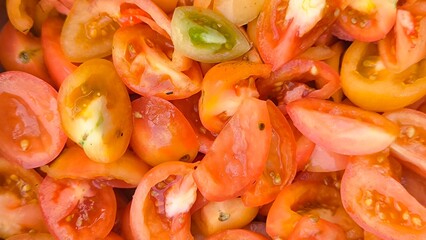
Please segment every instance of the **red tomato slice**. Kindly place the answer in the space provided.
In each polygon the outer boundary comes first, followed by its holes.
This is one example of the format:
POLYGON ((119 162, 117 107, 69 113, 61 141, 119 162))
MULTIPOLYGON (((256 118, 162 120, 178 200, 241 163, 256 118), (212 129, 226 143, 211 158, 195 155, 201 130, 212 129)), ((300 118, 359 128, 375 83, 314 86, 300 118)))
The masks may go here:
POLYGON ((27 73, 14 71, 0 73, 0 109, 2 109, 2 114, 0 114, 0 121, 2 128, 0 128, 0 151, 5 157, 18 163, 26 168, 35 168, 46 164, 53 160, 60 152, 64 146, 67 138, 62 130, 59 116, 56 90, 51 86, 42 80, 27 73))
POLYGON ((53 85, 54 83, 47 72, 44 60, 43 58, 45 53, 43 53, 40 39, 29 33, 26 35, 15 29, 11 23, 7 22, 3 27, 0 33, 0 63, 5 70, 12 71, 21 71, 29 73, 53 85))
POLYGON ((77 146, 74 146, 64 149, 60 155, 48 166, 46 165, 41 167, 42 171, 46 172, 48 176, 57 179, 69 178, 76 179, 91 179, 96 180, 104 184, 114 186, 119 183, 116 187, 120 187, 133 188, 137 186, 145 173, 150 169, 150 166, 144 162, 132 152, 128 151, 116 161, 109 163, 101 163, 90 160, 81 148, 77 146))
POLYGON ((202 93, 199 104, 199 113, 201 121, 204 127, 215 133, 219 133, 229 119, 237 110, 244 99, 259 96, 255 84, 255 80, 262 80, 268 78, 270 74, 270 66, 260 63, 256 63, 245 61, 230 61, 228 62, 220 63, 211 68, 205 75, 202 84, 202 93))
POLYGON ((407 168, 402 168, 402 170, 401 183, 408 192, 414 197, 424 206, 426 206, 426 178, 422 176, 407 168))
POLYGON ((41 36, 41 41, 44 59, 47 69, 54 82, 54 87, 59 88, 66 77, 67 77, 78 67, 73 64, 67 60, 62 50, 60 43, 60 36, 62 28, 64 21, 59 17, 50 17, 43 22, 41 36))
POLYGON ((305 98, 292 102, 287 105, 287 111, 297 129, 312 141, 330 151, 346 155, 360 155, 378 152, 388 147, 395 140, 398 133, 398 129, 397 125, 379 114, 371 112, 355 107, 329 101, 310 98, 305 98), (375 138, 374 142, 369 141, 375 138))
POLYGON ((400 128, 400 134, 390 147, 391 149, 391 154, 400 160, 402 164, 423 176, 426 177, 426 148, 425 144, 426 138, 426 113, 410 109, 402 109, 385 113, 384 116, 397 124, 400 128))
POLYGON ((190 230, 190 210, 195 201, 197 193, 197 189, 192 176, 194 170, 195 164, 173 161, 160 164, 154 167, 143 177, 134 194, 130 211, 130 225, 134 239, 177 239, 193 239, 190 230))
POLYGON ((201 161, 200 164, 194 172, 194 179, 201 193, 210 201, 221 201, 239 196, 243 192, 257 179, 259 178, 265 167, 269 152, 272 135, 272 128, 266 102, 253 98, 246 98, 235 113, 222 130, 213 143, 210 149, 201 161))
POLYGON ((330 172, 344 170, 349 160, 349 156, 336 153, 325 149, 319 145, 315 145, 314 149, 310 157, 310 160, 305 169, 306 171, 317 172, 330 172))
POLYGON ((296 174, 297 168, 297 164, 295 156, 296 144, 292 130, 286 119, 279 109, 270 101, 267 101, 267 105, 272 127, 272 136, 268 159, 262 174, 256 181, 241 197, 246 206, 261 206, 273 201, 281 190, 287 185, 292 182, 296 174))
POLYGON ((341 184, 341 190, 343 205, 350 216, 364 229, 384 239, 396 239, 400 240, 409 239, 421 239, 426 238, 426 208, 419 203, 414 197, 409 194, 402 185, 387 173, 387 168, 382 166, 386 160, 386 156, 380 154, 378 155, 371 155, 354 157, 347 167, 343 176, 341 184))
POLYGON ((293 58, 314 44, 317 39, 324 33, 327 28, 331 26, 338 16, 342 5, 341 1, 332 1, 320 0, 311 5, 301 1, 268 0, 264 2, 264 6, 258 18, 256 34, 257 44, 256 44, 264 62, 271 64, 274 71, 293 58))
POLYGON ((134 129, 132 135, 130 145, 135 153, 144 161, 150 165, 154 166, 167 161, 179 161, 192 162, 198 153, 199 146, 196 134, 188 121, 178 108, 168 101, 158 97, 153 96, 149 97, 142 97, 137 99, 132 102, 133 120, 134 129))
POLYGON ((39 198, 44 216, 50 232, 56 239, 92 239, 103 238, 107 236, 111 230, 114 224, 116 211, 116 201, 114 192, 111 187, 105 187, 94 186, 89 180, 78 180, 66 179, 56 180, 46 176, 39 188, 39 198))
POLYGON ((29 232, 31 233, 26 233, 15 235, 6 239, 7 240, 54 240, 53 235, 52 237, 49 233, 45 233, 29 232))
POLYGON ((206 240, 228 240, 232 239, 247 240, 267 240, 267 238, 266 237, 262 235, 248 230, 242 229, 229 229, 213 235, 206 238, 206 240))
POLYGON ((182 72, 171 60, 174 50, 171 40, 154 31, 148 26, 144 24, 139 24, 134 26, 124 27, 118 30, 114 36, 113 43, 113 51, 112 55, 116 69, 125 84, 133 91, 144 96, 150 96, 155 95, 169 100, 186 98, 200 91, 201 87, 202 75, 198 63, 193 62, 189 69, 182 72))
POLYGON ((333 30, 334 35, 342 39, 350 41, 357 40, 367 42, 374 42, 383 39, 392 28, 395 22, 396 14, 396 5, 397 1, 389 0, 352 0, 340 15, 335 24, 333 30))
POLYGON ((47 228, 46 228, 38 199, 38 187, 42 180, 41 176, 34 170, 30 169, 25 169, 15 163, 8 161, 1 156, 0 157, 0 238, 7 238, 13 235, 24 233, 30 230, 32 231, 47 232, 47 228))
POLYGON ((345 233, 342 228, 337 225, 317 217, 313 216, 303 216, 297 223, 294 228, 294 229, 288 239, 289 240, 297 240, 310 239, 319 240, 340 239, 347 239, 345 233))

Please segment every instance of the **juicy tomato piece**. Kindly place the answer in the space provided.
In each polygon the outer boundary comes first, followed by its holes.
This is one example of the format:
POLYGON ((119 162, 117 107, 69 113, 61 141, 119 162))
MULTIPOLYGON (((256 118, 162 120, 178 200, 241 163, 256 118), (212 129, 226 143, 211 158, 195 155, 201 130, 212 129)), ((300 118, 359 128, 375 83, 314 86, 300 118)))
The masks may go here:
POLYGON ((296 174, 297 168, 297 164, 295 156, 296 142, 291 128, 286 119, 279 109, 270 101, 267 101, 267 105, 272 127, 272 136, 268 159, 262 174, 250 188, 241 196, 243 201, 246 206, 260 206, 272 202, 283 188, 292 182, 296 174))
POLYGON ((265 0, 214 0, 213 5, 213 10, 217 11, 223 15, 233 23, 238 26, 242 26, 248 23, 256 18, 259 14, 263 7, 264 1, 265 0))
POLYGON ((132 202, 130 212, 130 225, 134 239, 193 239, 190 230, 190 210, 196 199, 197 189, 192 174, 196 165, 194 164, 175 161, 169 161, 153 167, 143 178, 136 189, 132 202))
POLYGON ((192 162, 198 153, 199 144, 194 130, 188 121, 178 108, 168 101, 158 97, 150 96, 152 97, 142 97, 132 102, 133 122, 134 128, 130 144, 135 153, 144 161, 150 165, 154 166, 167 161, 179 161, 192 162))
POLYGON ((315 145, 314 149, 311 154, 309 162, 304 170, 314 172, 330 172, 344 170, 349 160, 349 156, 336 153, 325 149, 319 145, 315 145))
POLYGON ((348 165, 342 178, 341 187, 342 201, 345 208, 348 213, 352 218, 356 222, 364 229, 379 237, 386 239, 413 239, 413 237, 421 239, 426 236, 426 208, 422 205, 412 196, 407 191, 401 184, 387 173, 387 167, 383 167, 383 163, 387 161, 386 156, 382 154, 377 154, 373 155, 359 156, 354 157, 348 165))
POLYGON ((262 98, 276 98, 278 102, 286 104, 301 97, 309 97, 323 99, 327 99, 329 98, 340 89, 340 78, 338 72, 324 62, 308 59, 295 59, 288 62, 271 74, 271 77, 262 81, 258 81, 256 85, 262 98), (290 97, 296 92, 292 90, 298 86, 296 83, 305 83, 314 80, 319 89, 314 89, 302 88, 300 94, 297 94, 296 97, 290 97))
POLYGON ((9 21, 3 27, 0 33, 0 64, 5 70, 14 71, 21 71, 29 73, 37 77, 42 79, 50 84, 54 84, 47 72, 43 57, 45 53, 43 53, 40 39, 35 37, 29 33, 26 35, 15 29, 9 21))
POLYGON ((257 214, 259 209, 256 207, 246 207, 240 198, 233 198, 224 201, 218 202, 209 202, 203 207, 197 211, 192 214, 192 222, 196 229, 202 233, 206 237, 224 231, 228 229, 232 229, 241 228, 248 224, 255 218, 257 214))
POLYGON ((15 29, 16 29, 24 34, 26 34, 30 31, 32 27, 34 22, 33 20, 35 8, 38 1, 36 0, 6 0, 6 9, 8 18, 15 29))
POLYGON ((305 136, 303 135, 302 135, 297 138, 296 143, 296 154, 297 170, 300 171, 305 170, 308 165, 309 161, 310 163, 310 158, 315 148, 316 144, 314 143, 305 136))
POLYGON ((58 98, 59 106, 59 111, 61 115, 62 125, 69 138, 82 147, 89 158, 95 161, 102 162, 113 162, 122 156, 126 150, 130 141, 132 130, 132 112, 130 99, 126 88, 115 71, 113 64, 110 61, 102 59, 93 59, 83 63, 64 81, 59 90, 58 98))
POLYGON ((424 144, 426 140, 426 113, 410 109, 402 109, 391 112, 384 113, 385 117, 398 124, 400 128, 400 134, 390 146, 391 154, 401 161, 402 164, 423 176, 426 177, 426 145, 424 144))
POLYGON ((0 238, 7 238, 13 235, 20 234, 30 231, 48 232, 47 231, 41 211, 40 204, 37 198, 38 194, 38 187, 42 180, 41 176, 34 170, 30 169, 25 169, 15 163, 12 163, 0 156, 0 227, 0 238))
POLYGON ((420 62, 411 66, 401 73, 394 73, 386 69, 380 57, 376 45, 372 43, 366 43, 355 41, 350 46, 346 52, 343 59, 341 71, 341 86, 346 96, 355 104, 363 108, 363 109, 381 112, 395 110, 411 104, 424 97, 426 93, 426 59, 420 62))
POLYGON ((380 40, 384 38, 394 25, 396 17, 397 1, 391 0, 352 0, 349 4, 343 11, 338 18, 334 26, 333 31, 334 35, 344 40, 352 41, 357 40, 365 42, 372 42, 380 40))
POLYGON ((355 107, 320 99, 304 98, 287 104, 287 111, 295 126, 300 132, 312 141, 327 150, 346 155, 358 155, 369 154, 381 151, 388 147, 397 137, 399 130, 396 124, 377 113, 371 112, 355 107), (376 139, 373 143, 368 139, 376 139))
POLYGON ((408 192, 414 197, 424 206, 426 206, 426 178, 409 169, 404 167, 402 170, 401 179, 401 183, 408 192))
POLYGON ((111 187, 103 186, 95 186, 91 181, 85 180, 64 179, 56 180, 47 176, 41 183, 39 187, 39 199, 44 217, 50 232, 56 239, 92 239, 103 238, 107 236, 111 230, 114 224, 117 205, 114 192, 111 187))
POLYGON ((64 20, 59 17, 49 17, 44 21, 42 25, 41 38, 41 44, 43 52, 44 60, 49 74, 52 78, 54 82, 54 86, 58 89, 62 83, 77 67, 69 61, 65 56, 63 52, 62 48, 60 44, 60 36, 64 20))
POLYGON ((165 37, 151 29, 148 25, 143 24, 139 24, 128 27, 124 27, 118 30, 114 36, 113 41, 113 51, 112 56, 118 73, 126 85, 133 91, 144 96, 151 96, 153 95, 167 99, 179 99, 186 98, 200 91, 201 87, 202 75, 198 63, 194 62, 190 65, 189 69, 183 71, 173 63, 171 59, 174 53, 173 43, 165 37))
POLYGON ((380 56, 385 66, 390 70, 396 72, 401 72, 418 62, 426 57, 426 18, 424 15, 426 11, 423 14, 423 16, 414 14, 414 10, 397 9, 396 22, 393 31, 387 34, 385 39, 379 41, 378 46, 380 56))
POLYGON ((206 238, 206 240, 228 240, 232 239, 247 240, 265 240, 269 239, 262 235, 248 230, 242 229, 229 229, 224 231, 223 231, 213 235, 206 238))
POLYGON ((257 43, 256 44, 265 63, 271 64, 274 71, 293 58, 314 44, 317 39, 324 33, 327 28, 331 26, 339 14, 341 5, 340 1, 335 1, 319 0, 306 2, 294 0, 287 1, 279 0, 265 0, 263 9, 258 18, 256 34, 257 43))
POLYGON ((60 116, 58 110, 57 93, 54 88, 42 80, 27 73, 15 71, 8 71, 0 74, 0 109, 2 109, 2 114, 0 114, 0 121, 2 128, 0 128, 0 152, 6 158, 16 162, 26 168, 35 168, 47 164, 59 155, 65 144, 67 138, 61 127, 60 116))
POLYGON ((288 239, 291 240, 302 240, 307 239, 305 240, 312 239, 317 240, 340 239, 347 239, 345 233, 342 228, 337 225, 314 216, 303 216, 297 223, 294 228, 288 239))
POLYGON ((73 146, 63 150, 63 152, 48 166, 46 165, 41 167, 42 171, 46 172, 48 176, 57 179, 69 178, 74 179, 95 179, 105 184, 114 186, 115 181, 123 183, 117 186, 119 187, 130 187, 132 188, 137 186, 145 173, 151 168, 132 152, 128 151, 116 161, 109 163, 101 163, 90 160, 79 146, 73 146))
POLYGON ((266 102, 253 98, 246 98, 233 116, 228 122, 219 134, 197 168, 194 172, 194 179, 200 191, 207 200, 212 201, 221 201, 239 196, 243 192, 262 174, 266 164, 269 152, 272 135, 272 128, 266 102))
POLYGON ((268 65, 260 63, 254 63, 246 61, 231 61, 220 63, 211 68, 204 77, 202 85, 202 93, 199 104, 199 113, 201 121, 204 127, 215 133, 219 133, 230 118, 237 110, 243 101, 247 98, 259 96, 254 82, 258 79, 264 79, 269 77, 271 69, 268 65))
POLYGON ((349 239, 356 239, 356 236, 351 237, 351 234, 357 231, 359 227, 353 222, 344 210, 340 198, 339 190, 333 186, 327 186, 320 182, 301 181, 297 181, 285 187, 279 194, 273 203, 267 216, 266 223, 266 230, 269 236, 273 238, 281 238, 286 239, 293 235, 303 236, 303 226, 310 225, 314 225, 305 233, 309 234, 309 230, 314 231, 319 231, 337 233, 344 231, 344 235, 349 239), (315 224, 308 222, 314 219, 325 221, 315 224), (337 231, 336 228, 342 228, 337 231))
POLYGON ((189 6, 182 6, 175 9, 171 22, 172 30, 172 40, 176 50, 188 57, 197 61, 211 63, 221 62, 234 59, 242 55, 251 48, 250 44, 245 36, 234 24, 224 17, 213 10, 189 6))
POLYGON ((198 141, 200 146, 199 151, 205 154, 211 146, 216 136, 216 135, 212 133, 208 130, 202 125, 199 113, 199 108, 198 103, 202 93, 198 93, 188 98, 177 100, 171 102, 182 112, 189 122, 194 130, 197 136, 198 141))
POLYGON ((53 236, 48 233, 28 232, 30 233, 24 233, 12 236, 13 237, 6 238, 6 240, 54 240, 53 236))

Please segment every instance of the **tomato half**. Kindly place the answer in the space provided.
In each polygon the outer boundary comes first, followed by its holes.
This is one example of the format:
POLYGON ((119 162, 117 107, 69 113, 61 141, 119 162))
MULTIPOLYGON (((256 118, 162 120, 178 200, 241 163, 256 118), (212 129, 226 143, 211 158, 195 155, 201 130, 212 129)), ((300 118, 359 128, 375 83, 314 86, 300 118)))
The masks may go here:
POLYGON ((30 169, 25 169, 15 163, 12 163, 0 156, 0 227, 0 238, 7 238, 13 235, 20 234, 31 231, 47 232, 40 206, 40 204, 37 198, 38 194, 38 187, 42 180, 41 176, 34 170, 30 169))
POLYGON ((266 0, 257 21, 257 26, 256 35, 258 49, 265 63, 271 64, 274 71, 293 58, 314 44, 317 39, 324 33, 326 29, 332 25, 340 13, 341 1, 334 1, 320 0, 315 2, 272 0, 266 0))
POLYGON ((420 239, 425 238, 426 234, 426 208, 419 203, 416 199, 409 194, 401 184, 387 173, 388 169, 382 165, 387 162, 386 155, 380 154, 372 155, 354 157, 348 165, 342 178, 341 187, 342 201, 345 208, 349 215, 364 229, 384 239, 420 239))
POLYGON ((21 71, 29 73, 53 85, 53 82, 47 72, 43 57, 45 53, 42 50, 41 41, 30 33, 26 35, 15 29, 9 21, 3 27, 0 33, 0 63, 5 70, 14 71, 21 71))
POLYGON ((1 126, 0 131, 0 152, 8 159, 14 161, 27 168, 35 168, 46 164, 53 160, 60 152, 64 146, 67 138, 62 129, 58 110, 57 93, 54 88, 42 80, 27 73, 14 71, 0 73, 0 108, 2 112, 0 119, 1 126))
POLYGON ((415 102, 425 96, 426 92, 426 59, 420 62, 411 66, 401 73, 393 73, 385 68, 380 58, 375 44, 354 41, 346 52, 343 59, 341 71, 341 86, 346 96, 355 104, 365 109, 375 111, 389 111, 399 109, 415 102))
POLYGON ((81 64, 62 84, 59 90, 58 98, 59 106, 59 111, 61 115, 62 125, 69 138, 82 147, 89 158, 95 161, 102 162, 113 162, 122 156, 127 149, 130 141, 132 130, 132 116, 130 99, 126 88, 117 74, 112 63, 110 61, 102 59, 92 59, 81 64))
POLYGON ((317 144, 323 147, 327 150, 346 155, 359 155, 375 153, 385 149, 396 139, 398 132, 398 126, 378 113, 371 112, 355 107, 320 99, 304 98, 287 104, 287 111, 295 126, 301 133, 317 144), (369 140, 374 139, 374 142, 369 140))
POLYGON ((79 146, 73 146, 65 149, 49 166, 42 166, 41 170, 47 173, 48 176, 57 179, 69 178, 76 179, 91 179, 104 184, 113 186, 133 188, 137 186, 145 173, 151 168, 131 151, 126 151, 122 157, 115 161, 110 163, 101 163, 90 160, 79 146))
POLYGON ((390 146, 392 155, 399 159, 404 165, 421 175, 426 177, 426 148, 425 144, 426 138, 426 113, 410 109, 401 109, 392 112, 388 112, 384 114, 385 117, 398 124, 400 128, 400 133, 393 144, 390 146))
POLYGON ((168 101, 158 97, 150 96, 152 97, 142 97, 137 99, 132 102, 133 120, 134 129, 132 135, 130 145, 135 153, 145 162, 152 166, 168 161, 179 161, 192 162, 198 153, 199 144, 194 130, 188 121, 178 108, 168 101))
POLYGON ((192 176, 194 170, 195 164, 173 161, 169 161, 156 166, 149 171, 143 178, 136 189, 132 202, 130 212, 130 225, 134 239, 193 239, 190 230, 190 210, 195 201, 197 193, 197 189, 192 176))
POLYGON ((199 104, 199 113, 201 121, 204 127, 215 133, 219 133, 229 119, 237 110, 243 101, 247 98, 259 96, 255 84, 255 80, 262 80, 269 77, 271 69, 268 65, 260 63, 254 63, 246 61, 227 61, 229 62, 220 63, 211 68, 205 75, 202 84, 202 93, 199 104))
POLYGON ((103 186, 95 186, 91 181, 85 180, 61 179, 56 180, 47 176, 42 182, 39 187, 39 199, 44 217, 49 229, 49 232, 58 239, 90 239, 103 238, 107 236, 111 230, 114 224, 117 204, 114 193, 111 187, 103 186))
POLYGON ((172 62, 174 50, 172 42, 167 38, 151 29, 148 25, 142 24, 120 28, 115 34, 113 40, 113 51, 112 53, 113 61, 118 73, 126 85, 133 91, 144 96, 151 96, 153 95, 167 99, 180 99, 188 97, 200 91, 202 76, 198 63, 194 62, 190 65, 189 69, 183 71, 172 62))
POLYGON ((205 239, 208 240, 229 240, 233 239, 246 240, 267 240, 267 238, 266 237, 262 235, 248 230, 240 229, 229 229, 213 235, 205 239))
POLYGON ((197 168, 194 172, 194 179, 200 191, 207 200, 212 201, 221 201, 239 196, 261 175, 265 167, 269 152, 272 135, 272 128, 266 102, 253 98, 246 98, 241 104, 236 112, 219 134, 197 168))
POLYGON ((365 42, 373 42, 385 38, 386 34, 391 30, 395 22, 396 14, 396 5, 397 1, 391 0, 357 0, 355 1, 349 1, 349 5, 343 11, 338 18, 335 25, 333 27, 333 33, 339 38, 350 41, 357 40, 365 42))

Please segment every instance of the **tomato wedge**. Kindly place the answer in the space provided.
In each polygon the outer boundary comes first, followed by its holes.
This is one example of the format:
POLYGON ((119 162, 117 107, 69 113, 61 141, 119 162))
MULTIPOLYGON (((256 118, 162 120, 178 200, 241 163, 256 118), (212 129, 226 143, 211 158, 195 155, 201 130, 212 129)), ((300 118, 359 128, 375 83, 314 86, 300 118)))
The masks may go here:
POLYGON ((299 100, 292 102, 287 105, 287 111, 297 129, 312 141, 330 151, 346 155, 360 155, 369 154, 381 151, 388 147, 396 139, 398 132, 398 126, 394 123, 377 113, 371 112, 355 107, 320 99, 304 98, 299 100), (372 143, 370 139, 376 139, 372 143))
POLYGON ((214 141, 210 149, 201 161, 194 173, 194 179, 200 191, 205 198, 210 201, 221 201, 236 197, 242 194, 255 180, 259 178, 265 167, 267 161, 272 135, 272 128, 266 102, 253 98, 246 98, 241 104, 237 111, 225 126, 214 141))
POLYGON ((2 114, 0 114, 0 121, 2 128, 0 128, 0 153, 7 159, 14 161, 27 168, 35 168, 44 165, 48 163, 58 156, 65 144, 67 138, 62 129, 58 110, 57 93, 55 89, 44 81, 32 75, 23 72, 13 71, 0 73, 0 109, 2 109, 2 114))

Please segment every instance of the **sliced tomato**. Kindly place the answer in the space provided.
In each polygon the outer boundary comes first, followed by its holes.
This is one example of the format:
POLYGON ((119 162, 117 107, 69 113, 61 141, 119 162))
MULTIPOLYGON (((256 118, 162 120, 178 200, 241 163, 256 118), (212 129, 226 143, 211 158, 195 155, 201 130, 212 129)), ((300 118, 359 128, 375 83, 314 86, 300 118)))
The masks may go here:
POLYGON ((218 202, 209 202, 199 210, 192 214, 192 222, 195 228, 202 233, 203 236, 206 237, 230 229, 234 229, 241 228, 248 224, 255 218, 257 214, 259 209, 256 207, 249 207, 245 206, 241 198, 233 198, 224 201, 218 202))
POLYGON ((303 216, 297 223, 294 229, 290 235, 288 239, 291 240, 314 239, 317 240, 340 239, 347 239, 345 233, 342 228, 337 225, 330 222, 324 220, 315 216, 303 216))
POLYGON ((113 43, 113 60, 118 73, 126 85, 133 91, 144 96, 151 96, 153 95, 167 99, 179 99, 186 98, 200 91, 201 87, 202 75, 198 63, 192 62, 189 68, 183 71, 171 61, 174 53, 173 45, 171 41, 144 24, 138 24, 136 25, 119 29, 114 36, 113 43))
POLYGON ((47 232, 40 206, 37 196, 38 196, 38 187, 42 180, 41 176, 34 170, 30 169, 25 169, 15 163, 10 162, 1 156, 0 157, 0 227, 0 238, 6 238, 18 234, 22 234, 31 230, 32 231, 47 232))
POLYGON ((259 96, 255 84, 256 79, 262 80, 269 77, 271 69, 268 65, 260 63, 254 63, 246 61, 227 61, 229 62, 220 63, 211 68, 205 75, 202 84, 202 93, 199 104, 199 113, 201 121, 204 127, 215 133, 219 133, 229 119, 237 110, 243 101, 247 98, 259 96))
POLYGON ((13 27, 24 34, 27 34, 31 29, 33 25, 34 21, 33 19, 37 2, 36 0, 7 0, 5 5, 6 7, 7 15, 10 20, 13 27))
POLYGON ((426 59, 420 62, 411 66, 401 73, 394 73, 387 69, 380 57, 376 44, 354 41, 347 50, 344 56, 341 69, 341 86, 346 96, 355 104, 365 109, 379 112, 395 110, 409 105, 424 97, 426 93, 426 59))
POLYGON ((388 169, 382 165, 386 161, 386 156, 382 154, 371 155, 354 157, 348 165, 342 178, 341 187, 342 201, 345 208, 349 215, 364 229, 383 239, 423 239, 426 235, 426 228, 425 224, 426 208, 419 203, 414 197, 410 195, 400 183, 387 173, 388 169))
POLYGON ((13 236, 6 239, 7 240, 54 240, 53 236, 48 233, 43 233, 32 232, 28 233, 24 233, 16 235, 13 236))
POLYGON ((404 167, 402 170, 401 183, 408 192, 414 197, 424 206, 426 206, 426 178, 409 169, 404 167))
POLYGON ((183 6, 175 8, 171 22, 172 32, 171 37, 176 50, 188 57, 197 61, 211 63, 221 62, 231 60, 241 56, 251 48, 250 44, 242 32, 230 21, 222 15, 214 11, 209 9, 190 6, 183 6))
POLYGON ((53 85, 53 82, 47 72, 43 57, 45 53, 42 50, 41 41, 30 33, 26 35, 15 29, 9 21, 2 28, 0 35, 0 63, 5 70, 14 71, 21 71, 29 73, 53 85))
POLYGON ((230 229, 218 233, 213 235, 206 238, 206 240, 227 240, 231 239, 248 240, 267 240, 267 238, 266 237, 262 235, 248 230, 242 229, 230 229))
POLYGON ((337 18, 343 6, 340 0, 336 1, 319 0, 314 2, 293 1, 273 0, 266 0, 257 21, 257 25, 256 36, 257 42, 256 44, 263 59, 266 63, 271 64, 274 71, 281 67, 284 64, 295 57, 314 44, 317 39, 330 27, 337 18))
POLYGON ((338 72, 324 62, 310 59, 295 59, 288 62, 271 74, 271 77, 262 81, 258 81, 256 85, 259 91, 261 98, 270 98, 275 99, 279 102, 287 103, 302 97, 309 97, 323 99, 327 99, 329 98, 340 89, 340 78, 338 72), (307 87, 298 88, 297 83, 306 83, 314 80, 319 89, 310 89, 307 87), (299 90, 294 91, 297 87, 299 90), (296 95, 295 98, 291 96, 296 95), (295 94, 297 92, 300 94, 295 94))
POLYGON ((195 201, 197 193, 197 187, 194 182, 192 174, 196 165, 194 164, 175 161, 169 161, 156 166, 145 175, 136 189, 132 202, 130 212, 130 225, 134 239, 193 239, 190 230, 190 210, 195 201))
POLYGON ((127 149, 130 141, 132 130, 132 116, 130 99, 126 88, 117 74, 112 63, 110 61, 102 59, 94 59, 85 62, 78 67, 62 84, 59 90, 58 98, 59 106, 59 111, 61 115, 62 125, 69 138, 82 147, 89 158, 95 161, 102 162, 112 162, 120 158, 127 149))
POLYGON ((319 145, 315 145, 314 149, 311 154, 309 162, 304 170, 314 172, 330 172, 344 170, 349 160, 349 156, 336 153, 325 149, 319 145))
POLYGON ((272 126, 272 136, 268 159, 262 174, 255 182, 252 187, 248 188, 242 195, 241 198, 246 206, 260 206, 272 202, 283 188, 292 182, 296 174, 297 168, 297 164, 295 156, 296 144, 292 130, 286 119, 279 109, 269 100, 267 104, 269 114, 272 126))
POLYGON ((151 168, 132 152, 128 151, 116 161, 109 163, 101 163, 93 161, 87 157, 83 150, 78 146, 73 146, 63 150, 63 152, 48 166, 46 165, 41 167, 41 170, 47 173, 47 175, 56 179, 70 178, 73 179, 89 179, 96 180, 104 184, 119 187, 133 188, 137 186, 145 173, 151 168))
POLYGON ((349 5, 342 12, 337 20, 333 30, 334 35, 344 40, 352 41, 357 40, 365 42, 374 42, 383 39, 392 28, 395 23, 397 5, 397 1, 391 0, 358 0, 354 1, 349 1, 349 5))
POLYGON ((54 86, 58 89, 62 83, 77 67, 66 59, 61 46, 60 41, 60 36, 64 20, 59 17, 50 17, 43 22, 41 36, 41 41, 44 59, 49 75, 51 76, 54 82, 54 86))
POLYGON ((390 70, 396 72, 402 72, 414 64, 420 61, 426 57, 426 9, 420 16, 415 13, 417 9, 415 5, 407 9, 402 8, 397 10, 396 21, 395 25, 392 31, 385 36, 387 37, 377 43, 381 59, 386 67, 390 70))
POLYGON ((410 109, 402 109, 391 112, 384 113, 385 117, 398 124, 400 128, 400 134, 390 147, 392 155, 401 160, 402 164, 423 176, 426 177, 426 148, 425 144, 426 138, 426 113, 410 109))
POLYGON ((263 7, 264 0, 223 0, 213 0, 213 10, 214 10, 220 13, 228 19, 237 26, 241 26, 245 25, 256 18, 259 14, 263 7))
POLYGON ((262 174, 266 164, 269 152, 272 135, 272 128, 266 102, 253 98, 246 98, 233 116, 228 122, 213 143, 210 149, 201 161, 194 173, 194 179, 200 191, 207 200, 212 201, 221 201, 239 196, 243 192, 262 174))
POLYGON ((137 99, 132 102, 133 120, 134 129, 132 135, 130 145, 135 153, 145 162, 150 165, 154 166, 167 161, 177 161, 192 162, 195 158, 198 152, 199 144, 194 130, 188 121, 178 108, 168 101, 158 97, 152 96, 150 97, 142 97, 137 99))
POLYGON ((57 93, 54 88, 42 80, 27 73, 15 71, 8 71, 0 74, 0 109, 2 109, 2 114, 0 114, 0 122, 2 126, 0 129, 0 152, 8 159, 14 161, 27 168, 35 168, 46 164, 53 160, 60 152, 64 146, 67 138, 62 129, 58 110, 57 93))
POLYGON ((214 134, 208 130, 202 125, 199 113, 199 108, 198 103, 202 93, 198 93, 188 98, 177 100, 171 102, 182 112, 189 122, 194 130, 197 136, 198 141, 200 145, 199 151, 206 154, 208 150, 211 146, 217 134, 214 134))
POLYGON ((40 185, 39 190, 39 199, 44 217, 50 232, 57 239, 90 239, 103 238, 107 236, 111 230, 114 224, 117 204, 114 193, 111 187, 103 186, 95 186, 91 181, 85 180, 61 179, 56 180, 47 176, 40 185))
POLYGON ((308 165, 310 161, 310 158, 315 148, 316 144, 303 135, 302 135, 297 138, 296 143, 296 154, 297 170, 300 171, 305 170, 308 165))
POLYGON ((360 155, 369 154, 381 151, 388 147, 396 139, 398 132, 398 126, 378 113, 371 112, 355 107, 320 99, 304 98, 299 100, 292 102, 287 105, 287 111, 297 129, 312 141, 330 151, 346 155, 360 155), (370 139, 376 139, 372 143, 370 139))

